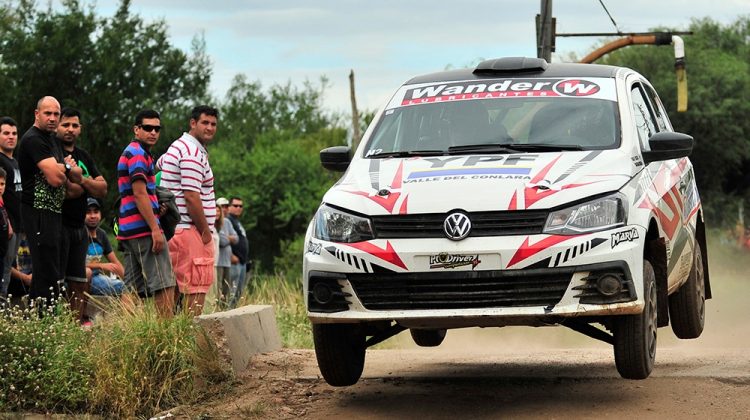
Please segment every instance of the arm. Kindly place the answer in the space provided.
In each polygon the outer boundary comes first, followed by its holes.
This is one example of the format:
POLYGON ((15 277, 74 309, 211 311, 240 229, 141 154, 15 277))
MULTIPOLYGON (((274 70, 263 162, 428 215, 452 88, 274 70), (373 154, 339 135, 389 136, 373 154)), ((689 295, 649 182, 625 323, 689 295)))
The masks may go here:
POLYGON ((80 154, 80 162, 79 166, 85 166, 86 170, 80 184, 88 195, 98 198, 104 198, 107 193, 107 183, 100 172, 95 162, 87 151, 79 148, 78 150, 80 154))
POLYGON ((54 157, 48 157, 37 162, 37 166, 40 170, 45 178, 46 182, 53 187, 59 187, 63 185, 67 178, 65 172, 65 165, 58 163, 54 157))
POLYGON ((165 239, 159 226, 150 201, 145 180, 141 179, 137 179, 132 182, 132 187, 137 208, 139 212, 144 219, 151 230, 152 242, 153 242, 152 251, 157 254, 161 252, 165 244, 165 239))
POLYGON ((124 278, 124 267, 117 257, 114 252, 110 252, 107 256, 107 258, 110 262, 111 267, 109 271, 115 274, 120 278, 124 278))
POLYGON ((12 267, 11 270, 11 276, 18 279, 22 281, 23 284, 27 287, 31 285, 32 275, 33 274, 26 274, 18 270, 14 267, 12 267))
POLYGON ((66 191, 65 198, 68 199, 77 198, 83 195, 84 191, 83 187, 79 184, 74 183, 67 179, 66 180, 66 191))
POLYGON ((63 172, 66 177, 70 182, 78 184, 82 183, 83 177, 83 173, 82 169, 78 166, 76 161, 75 161, 70 154, 64 158, 64 164, 62 164, 63 172), (68 164, 71 168, 68 172, 65 171, 65 164, 68 164))
POLYGON ((199 192, 194 191, 184 190, 184 195, 188 212, 190 217, 201 236, 203 244, 208 244, 212 239, 209 227, 203 208, 199 192))
POLYGON ((99 198, 104 198, 106 195, 108 186, 106 180, 101 176, 93 178, 89 177, 84 177, 80 185, 88 194, 94 197, 99 198))
POLYGON ((120 278, 124 278, 124 267, 119 260, 114 252, 110 252, 106 256, 109 262, 106 263, 102 262, 93 262, 86 264, 87 268, 93 269, 97 269, 116 274, 120 278))
POLYGON ((238 241, 238 237, 231 221, 227 218, 226 220, 225 218, 224 226, 226 227, 227 231, 226 233, 230 244, 236 244, 238 241))
POLYGON ((230 241, 228 236, 223 230, 219 232, 219 247, 225 247, 230 244, 230 241))

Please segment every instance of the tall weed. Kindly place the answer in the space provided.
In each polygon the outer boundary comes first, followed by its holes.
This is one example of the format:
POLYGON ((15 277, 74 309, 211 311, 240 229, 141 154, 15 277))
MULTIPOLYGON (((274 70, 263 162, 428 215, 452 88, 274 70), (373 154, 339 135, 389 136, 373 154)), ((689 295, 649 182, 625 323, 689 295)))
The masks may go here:
POLYGON ((227 368, 219 362, 216 349, 200 327, 194 324, 191 316, 181 313, 171 319, 160 319, 152 303, 130 307, 117 303, 107 306, 108 315, 100 319, 91 331, 82 330, 66 306, 58 309, 59 315, 40 317, 34 312, 16 308, 2 310, 0 320, 0 411, 86 412, 116 417, 144 417, 168 408, 194 400, 202 386, 210 382, 225 380, 229 374, 227 368))
POLYGON ((312 348, 312 334, 304 303, 302 285, 297 277, 288 278, 281 274, 272 275, 255 275, 252 280, 253 284, 252 291, 247 291, 238 305, 253 304, 269 304, 274 305, 277 323, 284 346, 288 348, 312 348))
POLYGON ((0 309, 0 411, 34 410, 55 411, 75 411, 83 408, 87 400, 93 371, 92 354, 87 350, 91 341, 91 336, 81 329, 68 311, 64 309, 59 310, 59 315, 40 317, 38 311, 12 306, 0 309))

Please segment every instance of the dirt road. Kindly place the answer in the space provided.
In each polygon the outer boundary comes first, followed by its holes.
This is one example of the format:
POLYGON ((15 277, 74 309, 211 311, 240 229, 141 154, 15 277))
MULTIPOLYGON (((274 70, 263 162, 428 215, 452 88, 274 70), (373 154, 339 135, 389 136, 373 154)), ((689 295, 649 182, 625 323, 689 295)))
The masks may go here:
POLYGON ((332 388, 320 378, 313 350, 286 350, 254 358, 248 371, 200 403, 169 411, 176 417, 201 418, 233 418, 389 419, 540 418, 552 419, 611 418, 663 419, 668 418, 724 419, 749 419, 750 414, 750 310, 748 306, 750 259, 743 258, 743 265, 726 263, 718 255, 712 267, 714 298, 707 302, 707 323, 703 335, 697 340, 677 340, 668 327, 659 330, 656 366, 650 378, 639 382, 621 379, 615 369, 611 347, 563 328, 516 328, 452 330, 439 348, 417 348, 405 332, 387 342, 392 348, 384 350, 368 350, 363 378, 354 387, 332 388))
POLYGON ((345 388, 331 388, 319 377, 314 352, 307 350, 287 350, 258 357, 252 362, 252 369, 227 389, 222 397, 190 407, 173 410, 173 414, 193 417, 203 414, 211 418, 267 418, 358 419, 415 418, 438 419, 474 418, 627 418, 697 418, 750 419, 750 352, 742 349, 689 349, 660 349, 656 368, 649 379, 641 381, 622 380, 616 373, 610 349, 560 349, 483 353, 435 349, 369 350, 363 378, 357 385, 345 388))
POLYGON ((750 253, 714 251, 709 259, 713 297, 706 305, 706 327, 700 338, 693 340, 677 340, 669 327, 659 329, 656 366, 648 380, 634 381, 621 379, 614 367, 612 347, 561 327, 539 328, 517 327, 482 329, 450 330, 443 345, 436 348, 417 348, 406 331, 386 342, 387 349, 368 350, 363 377, 357 385, 344 388, 330 388, 320 376, 313 350, 286 350, 253 358, 249 369, 230 383, 206 393, 206 400, 169 411, 176 418, 234 418, 387 419, 494 419, 498 418, 591 419, 607 418, 652 419, 680 418, 711 419, 750 419, 750 279, 750 253))

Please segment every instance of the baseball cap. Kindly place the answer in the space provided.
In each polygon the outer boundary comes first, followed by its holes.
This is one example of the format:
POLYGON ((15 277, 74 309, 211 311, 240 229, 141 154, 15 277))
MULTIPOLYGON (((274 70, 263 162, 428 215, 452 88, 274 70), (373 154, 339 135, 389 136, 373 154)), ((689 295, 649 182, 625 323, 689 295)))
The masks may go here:
POLYGON ((88 198, 87 199, 87 207, 94 207, 101 208, 101 206, 99 202, 96 198, 90 197, 88 198))
POLYGON ((217 206, 221 206, 228 205, 229 203, 229 202, 225 197, 221 197, 216 200, 216 202, 217 206))

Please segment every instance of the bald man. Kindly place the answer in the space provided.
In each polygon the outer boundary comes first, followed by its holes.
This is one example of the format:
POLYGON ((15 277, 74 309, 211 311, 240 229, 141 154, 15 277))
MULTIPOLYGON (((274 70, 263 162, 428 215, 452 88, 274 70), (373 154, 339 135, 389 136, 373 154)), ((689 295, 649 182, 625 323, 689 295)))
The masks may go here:
POLYGON ((25 132, 18 147, 17 160, 20 168, 23 190, 21 197, 21 207, 22 221, 30 251, 32 262, 32 272, 31 297, 35 299, 43 299, 43 304, 51 306, 60 295, 60 288, 64 276, 61 270, 61 259, 60 252, 62 229, 62 219, 61 212, 67 183, 81 184, 82 180, 82 171, 70 156, 65 157, 61 146, 54 136, 58 126, 60 117, 60 104, 54 97, 46 96, 38 101, 35 111, 34 125, 25 132))

